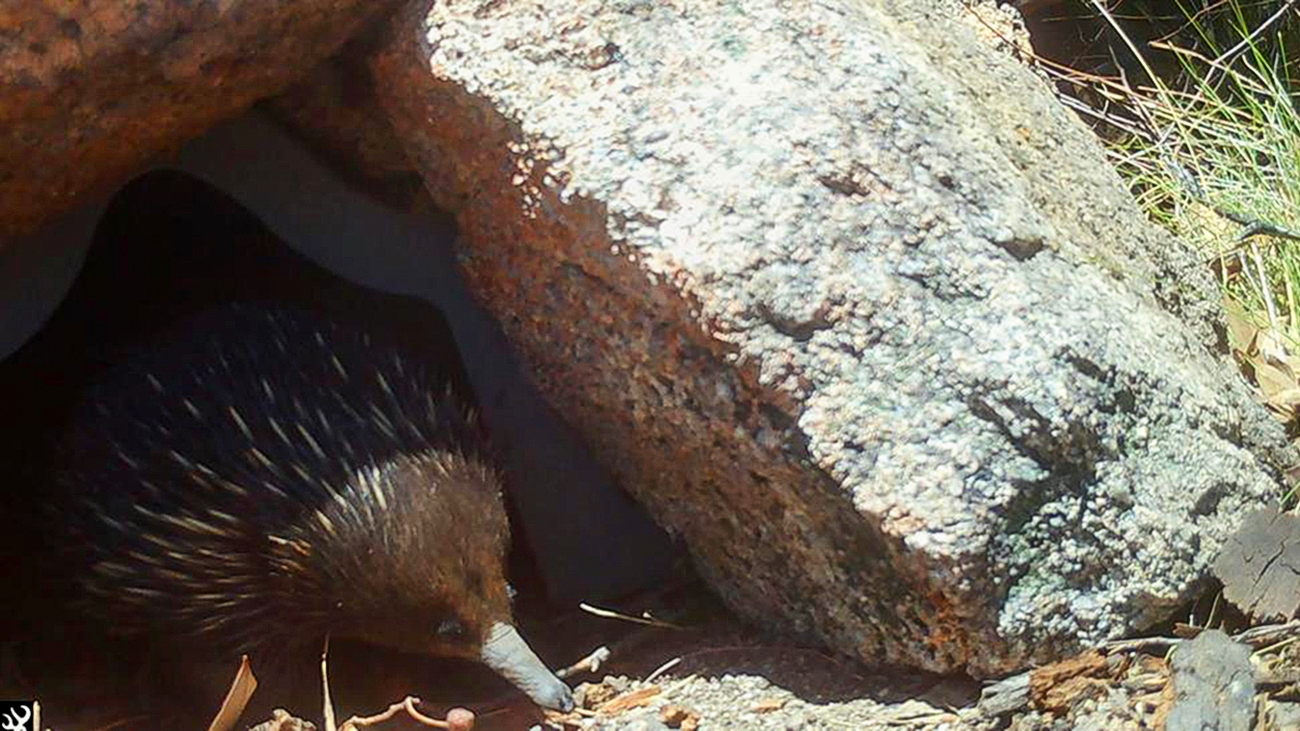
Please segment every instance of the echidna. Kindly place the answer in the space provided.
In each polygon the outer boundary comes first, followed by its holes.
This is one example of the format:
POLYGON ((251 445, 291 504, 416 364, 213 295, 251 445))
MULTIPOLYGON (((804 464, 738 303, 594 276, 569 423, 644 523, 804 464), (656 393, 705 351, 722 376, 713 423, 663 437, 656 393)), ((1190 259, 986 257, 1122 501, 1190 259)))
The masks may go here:
POLYGON ((438 365, 402 352, 397 340, 305 310, 247 302, 222 306, 198 316, 167 338, 128 356, 90 389, 64 435, 58 493, 51 501, 53 526, 64 535, 86 608, 116 629, 194 645, 222 655, 277 655, 289 648, 319 648, 324 636, 349 637, 416 652, 476 658, 499 672, 543 707, 571 709, 571 690, 545 667, 513 628, 504 565, 509 533, 499 485, 474 419, 438 365))

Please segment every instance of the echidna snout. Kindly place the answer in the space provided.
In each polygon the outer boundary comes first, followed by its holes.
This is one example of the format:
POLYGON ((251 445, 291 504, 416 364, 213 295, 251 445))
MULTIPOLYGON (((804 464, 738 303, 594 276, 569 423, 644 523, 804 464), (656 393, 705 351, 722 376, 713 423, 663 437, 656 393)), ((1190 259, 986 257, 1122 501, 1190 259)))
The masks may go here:
POLYGON ((427 349, 410 350, 392 332, 372 332, 299 310, 243 304, 213 309, 114 366, 92 389, 67 428, 58 488, 49 502, 48 524, 83 591, 82 606, 115 630, 234 658, 244 652, 257 659, 319 646, 325 636, 351 637, 411 651, 482 659, 548 708, 568 708, 571 702, 567 687, 545 668, 513 629, 504 566, 509 534, 497 474, 485 463, 482 432, 427 349))
MULTIPOLYGON (((397 459, 384 467, 359 473, 343 494, 357 492, 355 498, 335 502, 324 511, 323 519, 304 523, 288 543, 302 557, 288 560, 315 562, 307 573, 326 578, 313 602, 334 607, 334 633, 400 649, 479 660, 516 685, 542 707, 564 710, 572 709, 572 691, 541 662, 510 623, 510 597, 503 571, 507 520, 499 500, 485 506, 480 496, 499 493, 496 475, 479 462, 452 453, 434 452, 397 459), (356 506, 366 504, 366 495, 376 498, 367 513, 357 512, 356 506)), ((311 596, 304 586, 290 584, 294 597, 311 596)))
POLYGON ((507 624, 497 623, 490 630, 489 636, 482 649, 481 660, 519 688, 541 706, 567 712, 574 707, 572 691, 566 684, 548 670, 519 635, 515 628, 507 624))

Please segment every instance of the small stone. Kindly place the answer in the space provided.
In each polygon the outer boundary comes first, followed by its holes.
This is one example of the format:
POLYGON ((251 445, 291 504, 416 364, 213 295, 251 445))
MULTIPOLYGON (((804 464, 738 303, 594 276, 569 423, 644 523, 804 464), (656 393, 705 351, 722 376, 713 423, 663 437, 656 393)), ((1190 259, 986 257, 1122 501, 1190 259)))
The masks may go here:
POLYGON ((1208 727, 1221 731, 1248 731, 1252 726, 1255 688, 1253 670, 1250 660, 1251 650, 1248 646, 1234 642, 1220 630, 1207 630, 1194 639, 1180 646, 1173 658, 1173 681, 1176 697, 1166 725, 1167 731, 1199 731, 1208 727))
POLYGON ((698 726, 698 715, 692 711, 677 705, 667 705, 662 708, 660 715, 661 720, 669 727, 681 729, 687 731, 698 726))
POLYGON ((316 726, 310 722, 296 718, 283 709, 275 709, 271 720, 266 721, 251 728, 250 731, 316 731, 316 726))
POLYGON ((452 708, 446 715, 447 728, 451 731, 472 731, 475 721, 475 715, 467 709, 463 708, 452 708))

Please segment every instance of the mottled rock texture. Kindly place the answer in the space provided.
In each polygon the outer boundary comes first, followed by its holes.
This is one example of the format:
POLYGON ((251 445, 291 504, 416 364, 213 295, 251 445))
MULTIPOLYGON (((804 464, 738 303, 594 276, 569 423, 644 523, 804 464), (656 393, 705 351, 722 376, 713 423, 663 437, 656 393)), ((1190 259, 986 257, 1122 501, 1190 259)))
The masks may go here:
POLYGON ((176 146, 288 83, 334 51, 375 14, 395 6, 394 0, 289 0, 271 3, 254 0, 207 0, 196 2, 94 0, 72 3, 55 0, 0 3, 0 242, 33 229, 41 220, 66 209, 83 194, 120 182, 156 154, 176 146))
POLYGON ((1142 220, 1090 135, 1032 74, 978 40, 969 24, 921 0, 569 1, 544 4, 498 0, 439 4, 408 17, 375 63, 380 95, 436 200, 460 215, 468 277, 529 361, 545 392, 659 520, 685 541, 702 573, 736 610, 771 627, 805 635, 864 659, 992 674, 1142 626, 1185 597, 1244 508, 1274 496, 1280 434, 1250 402, 1236 375, 1216 356, 1215 293, 1185 248, 1142 220))

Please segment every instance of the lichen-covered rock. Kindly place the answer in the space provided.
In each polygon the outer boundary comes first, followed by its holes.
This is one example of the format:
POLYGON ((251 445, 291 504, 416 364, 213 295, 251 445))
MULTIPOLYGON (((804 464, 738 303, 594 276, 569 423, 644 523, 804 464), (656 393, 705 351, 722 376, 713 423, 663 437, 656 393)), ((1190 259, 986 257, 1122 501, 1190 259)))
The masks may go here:
POLYGON ((468 244, 463 261, 473 284, 531 363, 542 387, 643 503, 686 543, 703 575, 735 609, 769 626, 807 635, 864 659, 989 675, 1142 626, 1187 596, 1244 508, 1272 497, 1281 437, 1215 354, 1214 289, 1185 249, 1142 219, 1089 134, 1032 74, 979 41, 970 27, 921 0, 665 1, 569 0, 545 4, 499 0, 489 3, 443 3, 410 18, 375 61, 381 97, 436 200, 458 212, 468 244))
POLYGON ((31 230, 46 217, 67 209, 82 194, 119 182, 159 153, 181 143, 290 82, 334 51, 373 14, 395 6, 395 0, 320 0, 185 2, 98 0, 75 3, 37 0, 0 5, 0 242, 31 230))

